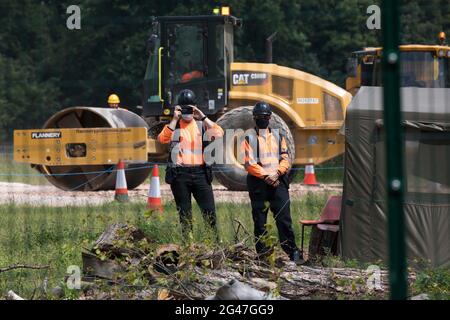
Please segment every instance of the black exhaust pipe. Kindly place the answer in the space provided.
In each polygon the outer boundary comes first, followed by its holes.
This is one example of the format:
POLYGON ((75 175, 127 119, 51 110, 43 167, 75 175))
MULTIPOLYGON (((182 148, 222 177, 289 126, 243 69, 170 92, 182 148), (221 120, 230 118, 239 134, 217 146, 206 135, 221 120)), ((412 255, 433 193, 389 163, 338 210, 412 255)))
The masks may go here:
POLYGON ((269 36, 266 40, 266 63, 273 63, 273 41, 274 41, 277 34, 277 31, 274 32, 274 33, 269 36))

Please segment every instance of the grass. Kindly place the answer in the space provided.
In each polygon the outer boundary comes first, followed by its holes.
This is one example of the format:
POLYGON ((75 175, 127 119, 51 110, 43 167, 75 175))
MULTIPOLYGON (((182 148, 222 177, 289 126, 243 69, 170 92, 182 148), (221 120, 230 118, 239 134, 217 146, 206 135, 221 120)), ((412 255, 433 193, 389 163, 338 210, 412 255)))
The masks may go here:
MULTIPOLYGON (((324 163, 314 167, 316 175, 317 181, 320 183, 338 183, 342 184, 344 171, 343 166, 343 155, 341 155, 324 163)), ((302 180, 298 181, 299 179, 303 179, 304 170, 301 171, 302 174, 297 174, 295 181, 301 182, 302 180)))
MULTIPOLYGON (((0 154, 0 181, 5 182, 13 182, 30 184, 35 185, 44 185, 49 183, 46 178, 35 170, 31 168, 31 166, 27 164, 15 163, 10 157, 0 154)), ((342 183, 343 175, 343 169, 336 167, 327 167, 319 166, 315 169, 317 181, 320 183, 342 183)), ((296 168, 297 173, 296 174, 293 181, 295 183, 299 183, 303 182, 304 174, 304 168, 296 168)), ((159 165, 159 174, 161 181, 164 181, 165 175, 165 165, 159 165)))
MULTIPOLYGON (((123 204, 111 203, 99 206, 77 207, 35 207, 14 204, 0 205, 0 268, 17 263, 35 265, 50 265, 49 271, 23 269, 0 273, 0 299, 7 290, 13 290, 20 295, 27 298, 45 297, 41 289, 45 279, 48 279, 48 289, 60 284, 66 273, 67 268, 72 265, 81 266, 81 251, 83 247, 89 247, 108 225, 114 222, 125 222, 137 225, 146 232, 159 243, 183 243, 174 202, 165 203, 165 214, 148 219, 144 217, 145 203, 135 203, 123 204)), ((251 234, 253 227, 250 204, 217 203, 217 212, 220 236, 225 245, 234 242, 233 219, 239 219, 251 234)), ((0 181, 25 183, 39 185, 48 183, 46 179, 28 165, 13 162, 11 150, 6 152, 0 152, 0 181)), ((318 217, 328 195, 324 194, 319 195, 311 193, 301 199, 293 199, 291 206, 294 230, 299 244, 300 240, 300 232, 299 219, 310 219, 318 217)), ((342 169, 323 169, 317 168, 316 172, 319 183, 337 183, 342 181, 342 169)), ((203 242, 211 236, 204 226, 200 213, 194 208, 194 242, 203 242)), ((303 179, 303 168, 299 168, 295 181, 300 183, 303 179)), ((165 167, 160 165, 159 177, 164 181, 165 167)), ((307 228, 305 243, 309 241, 309 228, 307 228)), ((242 230, 239 235, 240 240, 244 237, 242 230)), ((253 245, 251 236, 248 245, 253 245)), ((274 224, 272 216, 268 219, 274 224)), ((272 228, 275 237, 276 228, 272 228)))
POLYGON ((18 163, 14 162, 13 158, 13 154, 10 152, 0 152, 0 181, 5 182, 13 182, 30 184, 37 185, 47 184, 48 183, 45 177, 41 175, 28 164, 22 163, 18 163))
MULTIPOLYGON (((18 163, 14 162, 12 153, 10 148, 4 147, 0 149, 0 181, 5 182, 13 182, 30 184, 35 185, 49 184, 46 178, 35 170, 28 164, 18 163)), ((323 164, 315 166, 316 177, 319 183, 342 183, 343 179, 342 157, 338 157, 323 164)), ((298 183, 302 183, 304 176, 304 166, 294 168, 296 172, 293 182, 298 183)), ((159 165, 159 174, 161 181, 164 181, 165 173, 165 165, 159 165)))
MULTIPOLYGON (((25 269, 9 271, 0 274, 0 299, 9 289, 26 298, 49 298, 42 290, 44 281, 48 281, 48 289, 61 284, 69 266, 82 266, 81 255, 82 248, 89 248, 110 223, 124 222, 136 225, 146 232, 157 244, 170 243, 183 244, 178 218, 173 202, 169 202, 164 205, 164 213, 146 217, 145 203, 134 203, 122 204, 112 202, 101 206, 75 207, 32 207, 23 205, 19 206, 12 203, 0 206, 0 268, 17 263, 35 265, 50 265, 50 270, 29 270, 25 269)), ((410 295, 427 293, 431 299, 450 299, 450 267, 439 269, 424 269, 417 272, 417 279, 410 288, 410 295)), ((252 232, 253 227, 250 204, 217 203, 217 212, 220 236, 224 246, 235 242, 235 234, 233 224, 234 219, 240 220, 248 231, 252 232)), ((319 195, 311 193, 301 199, 292 200, 291 211, 297 243, 300 244, 300 230, 299 219, 312 219, 317 217, 325 202, 327 195, 319 195)), ((207 244, 212 242, 211 234, 203 222, 197 207, 194 204, 194 242, 207 244)), ((328 267, 364 268, 368 267, 354 260, 344 261, 339 257, 325 256, 321 264, 328 267)), ((311 229, 307 228, 305 242, 308 243, 311 229)), ((247 237, 241 230, 238 235, 239 241, 247 237)), ((251 236, 248 241, 248 245, 253 246, 253 240, 251 236)), ((274 225, 272 215, 269 216, 269 223, 274 225)), ((272 235, 276 237, 276 228, 272 228, 272 235)))
MULTIPOLYGON (((315 167, 316 178, 319 184, 330 184, 332 183, 337 184, 342 183, 343 179, 343 170, 342 166, 326 164, 315 167)), ((297 170, 292 183, 302 183, 304 178, 304 167, 301 167, 293 169, 297 170)), ((165 165, 159 165, 159 175, 162 182, 165 178, 165 165)), ((219 184, 218 180, 214 180, 213 184, 219 184)))
MULTIPOLYGON (((337 167, 326 165, 322 165, 320 166, 315 166, 315 170, 316 178, 319 184, 328 184, 333 183, 338 184, 338 183, 342 184, 343 178, 343 167, 337 167)), ((294 183, 302 183, 304 178, 304 168, 296 168, 297 172, 293 180, 294 183)))
MULTIPOLYGON (((40 289, 45 278, 48 278, 48 287, 52 288, 60 283, 66 274, 67 268, 72 265, 81 266, 81 251, 83 247, 89 247, 92 243, 104 230, 106 226, 114 222, 125 222, 136 225, 141 228, 159 243, 183 243, 177 214, 173 202, 165 203, 165 214, 144 218, 145 204, 137 203, 120 204, 116 203, 111 203, 100 206, 81 207, 41 207, 19 206, 12 204, 0 206, 0 268, 17 263, 47 265, 51 267, 49 271, 35 270, 17 270, 0 273, 0 297, 8 290, 13 290, 17 293, 27 298, 39 298, 42 293, 40 289)), ((250 233, 253 229, 250 204, 242 204, 218 203, 217 212, 220 236, 224 244, 234 243, 233 219, 239 219, 250 233)), ((317 217, 326 199, 326 195, 318 195, 312 194, 307 197, 292 202, 291 208, 297 242, 300 242, 300 229, 298 221, 301 218, 309 219, 317 217)), ((207 242, 211 235, 203 223, 200 213, 195 208, 194 213, 194 242, 207 242)), ((239 235, 240 240, 246 237, 242 230, 239 235)), ((306 233, 306 242, 309 238, 309 233, 306 233)), ((248 245, 252 245, 252 236, 248 245)), ((273 219, 269 219, 273 225, 273 219)))

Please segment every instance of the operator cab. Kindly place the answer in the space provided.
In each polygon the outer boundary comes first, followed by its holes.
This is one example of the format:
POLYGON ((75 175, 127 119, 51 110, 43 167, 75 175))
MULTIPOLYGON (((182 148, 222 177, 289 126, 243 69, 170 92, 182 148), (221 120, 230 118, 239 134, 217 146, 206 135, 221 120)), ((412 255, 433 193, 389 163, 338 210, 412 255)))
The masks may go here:
MULTIPOLYGON (((405 87, 438 88, 450 88, 450 47, 441 45, 402 45, 400 48, 400 86, 405 87)), ((361 86, 382 86, 382 66, 381 64, 382 48, 366 48, 365 50, 354 52, 348 62, 347 69, 348 77, 346 81, 346 89, 354 95, 361 86)))
POLYGON ((234 26, 241 26, 241 20, 229 15, 213 15, 215 16, 173 17, 153 17, 152 33, 148 41, 147 49, 149 53, 149 57, 144 80, 144 86, 143 117, 172 116, 180 90, 189 89, 195 93, 199 107, 207 115, 214 115, 227 104, 227 96, 229 81, 229 68, 233 60, 233 40, 234 26))

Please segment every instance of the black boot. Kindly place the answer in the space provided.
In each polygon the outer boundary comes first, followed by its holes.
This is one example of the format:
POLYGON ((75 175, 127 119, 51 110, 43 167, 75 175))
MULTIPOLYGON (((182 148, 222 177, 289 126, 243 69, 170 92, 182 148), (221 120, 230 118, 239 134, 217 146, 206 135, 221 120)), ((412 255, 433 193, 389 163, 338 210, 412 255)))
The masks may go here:
POLYGON ((305 263, 302 252, 300 250, 296 249, 296 250, 292 252, 290 256, 290 260, 296 263, 296 265, 301 265, 305 263))

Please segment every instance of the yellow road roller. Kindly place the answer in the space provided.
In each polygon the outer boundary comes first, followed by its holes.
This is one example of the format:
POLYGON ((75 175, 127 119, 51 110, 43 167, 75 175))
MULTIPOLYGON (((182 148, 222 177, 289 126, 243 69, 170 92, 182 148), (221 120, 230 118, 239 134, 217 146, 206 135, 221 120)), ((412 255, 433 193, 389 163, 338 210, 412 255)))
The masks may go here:
MULTIPOLYGON (((14 161, 29 163, 45 175, 52 184, 64 190, 101 190, 114 188, 115 171, 110 169, 120 158, 128 162, 127 179, 130 189, 136 187, 146 179, 150 169, 148 162, 163 161, 168 157, 167 149, 156 142, 157 135, 172 116, 179 92, 184 89, 194 90, 199 108, 209 117, 225 129, 248 129, 254 126, 251 111, 252 106, 258 101, 264 100, 271 105, 274 112, 270 127, 279 129, 286 138, 289 152, 293 165, 319 164, 343 153, 344 142, 338 131, 343 123, 346 108, 352 97, 350 93, 336 85, 311 74, 272 63, 272 44, 274 34, 267 39, 266 63, 234 62, 234 30, 242 26, 241 20, 223 11, 222 15, 154 17, 147 46, 149 56, 143 83, 143 102, 141 115, 122 109, 114 109, 83 107, 71 107, 58 112, 45 123, 42 129, 32 130, 15 130, 14 135, 14 161)), ((214 168, 216 179, 230 190, 246 190, 246 173, 242 165, 234 159, 240 151, 238 134, 224 137, 224 155, 228 160, 214 168)))

